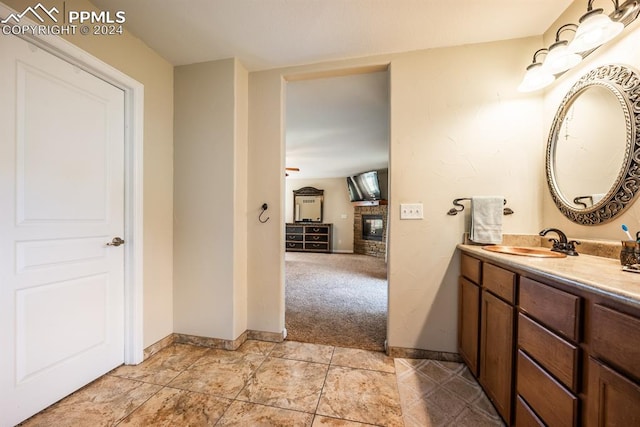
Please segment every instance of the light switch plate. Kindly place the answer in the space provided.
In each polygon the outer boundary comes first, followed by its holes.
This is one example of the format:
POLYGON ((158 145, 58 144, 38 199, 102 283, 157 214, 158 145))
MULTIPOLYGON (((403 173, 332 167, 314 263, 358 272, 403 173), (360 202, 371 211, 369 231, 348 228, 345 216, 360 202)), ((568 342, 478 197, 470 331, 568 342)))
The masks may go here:
POLYGON ((407 220, 411 219, 415 220, 419 220, 423 219, 423 203, 412 203, 410 204, 401 204, 400 207, 401 210, 400 215, 400 220, 407 220))

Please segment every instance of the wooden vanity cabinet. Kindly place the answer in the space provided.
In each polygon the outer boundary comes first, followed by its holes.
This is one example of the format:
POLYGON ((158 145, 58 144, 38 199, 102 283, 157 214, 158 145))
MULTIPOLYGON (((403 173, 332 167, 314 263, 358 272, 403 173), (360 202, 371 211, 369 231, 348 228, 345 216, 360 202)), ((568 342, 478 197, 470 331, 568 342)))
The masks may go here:
POLYGON ((591 353, 588 360, 588 404, 586 413, 587 425, 592 427, 617 426, 640 426, 640 318, 614 309, 607 306, 607 300, 592 304, 588 332, 588 337, 591 353))
POLYGON ((479 381, 489 398, 505 421, 509 422, 511 415, 513 388, 513 353, 514 307, 501 300, 485 289, 482 290, 481 331, 479 381))
POLYGON ((480 305, 480 284, 482 272, 482 264, 480 260, 463 254, 461 260, 461 275, 459 279, 458 344, 459 353, 474 376, 478 377, 479 335, 480 305))
POLYGON ((459 353, 469 368, 472 374, 476 377, 478 376, 479 336, 480 287, 464 277, 459 277, 459 316, 458 343, 459 353))
POLYGON ((587 426, 592 427, 619 426, 640 426, 640 385, 632 381, 594 358, 589 358, 588 367, 589 388, 587 412, 587 426))
POLYGON ((489 398, 493 403, 499 413, 506 422, 510 424, 513 402, 513 365, 514 357, 515 303, 516 275, 509 271, 488 263, 483 263, 483 270, 480 322, 481 326, 480 331, 479 380, 489 398))
POLYGON ((461 356, 470 368, 507 425, 526 426, 586 426, 591 427, 640 426, 640 309, 638 305, 610 295, 589 290, 558 278, 503 266, 493 260, 487 261, 463 253, 460 280, 459 348, 461 356))
POLYGON ((514 320, 515 314, 515 274, 506 270, 463 254, 461 262, 461 276, 459 280, 459 318, 458 341, 459 353, 474 376, 476 376, 501 416, 506 420, 511 420, 513 395, 514 320))

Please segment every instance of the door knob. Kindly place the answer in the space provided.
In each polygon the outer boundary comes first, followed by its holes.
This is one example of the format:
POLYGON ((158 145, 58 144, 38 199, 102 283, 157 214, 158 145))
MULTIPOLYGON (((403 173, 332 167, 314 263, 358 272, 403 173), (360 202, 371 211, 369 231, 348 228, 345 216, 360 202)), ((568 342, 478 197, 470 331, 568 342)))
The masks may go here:
POLYGON ((119 246, 125 243, 125 242, 122 238, 118 237, 114 237, 112 241, 112 242, 105 244, 108 246, 119 246))

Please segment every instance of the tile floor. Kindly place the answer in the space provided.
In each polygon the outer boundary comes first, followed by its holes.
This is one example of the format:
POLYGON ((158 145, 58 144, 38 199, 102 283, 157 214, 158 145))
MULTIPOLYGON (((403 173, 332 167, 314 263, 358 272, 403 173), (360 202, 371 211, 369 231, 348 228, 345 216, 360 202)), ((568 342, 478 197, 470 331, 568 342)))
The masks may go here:
POLYGON ((288 341, 279 344, 249 340, 235 352, 180 344, 171 345, 138 366, 121 366, 24 422, 24 426, 285 426, 391 426, 503 426, 490 403, 464 365, 457 363, 388 358, 383 353, 288 341))

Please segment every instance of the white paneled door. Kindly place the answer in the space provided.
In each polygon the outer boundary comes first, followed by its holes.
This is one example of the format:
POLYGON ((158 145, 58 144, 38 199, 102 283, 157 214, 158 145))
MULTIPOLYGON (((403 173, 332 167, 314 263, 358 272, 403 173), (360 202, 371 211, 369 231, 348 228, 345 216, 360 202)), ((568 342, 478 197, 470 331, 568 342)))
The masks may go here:
POLYGON ((123 91, 65 61, 14 36, 0 35, 0 382, 0 426, 14 425, 122 363, 124 358, 124 250, 122 245, 106 245, 116 237, 124 237, 124 98, 123 91))

